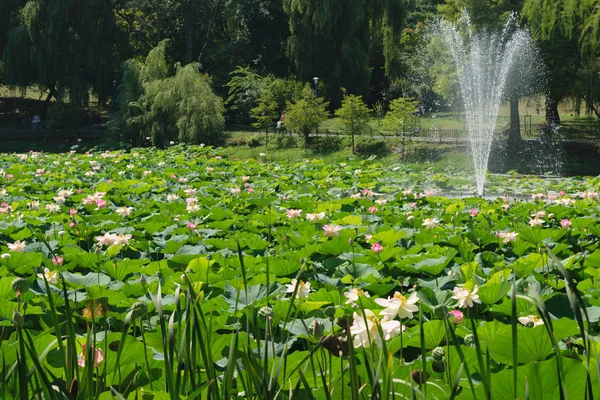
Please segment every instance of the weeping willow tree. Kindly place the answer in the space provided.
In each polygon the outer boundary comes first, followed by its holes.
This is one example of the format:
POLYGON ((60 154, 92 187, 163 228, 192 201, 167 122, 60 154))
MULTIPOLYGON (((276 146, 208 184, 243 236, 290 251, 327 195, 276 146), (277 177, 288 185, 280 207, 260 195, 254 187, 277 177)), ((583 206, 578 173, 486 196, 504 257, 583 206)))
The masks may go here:
POLYGON ((124 63, 122 84, 118 87, 117 109, 109 122, 109 130, 114 137, 133 145, 152 144, 161 147, 168 145, 170 141, 190 143, 220 144, 223 139, 224 121, 224 107, 222 99, 214 93, 211 87, 211 80, 208 75, 199 73, 199 63, 192 63, 183 67, 179 64, 169 64, 166 55, 169 42, 164 40, 148 54, 144 63, 132 59, 124 63))
POLYGON ((284 10, 289 18, 291 34, 288 39, 287 47, 288 53, 296 68, 299 79, 306 81, 317 75, 324 82, 326 93, 334 108, 340 105, 342 97, 342 87, 347 88, 349 92, 369 98, 369 89, 371 77, 370 59, 374 47, 380 47, 387 61, 392 54, 392 47, 399 36, 405 17, 406 9, 404 0, 283 0, 284 10), (375 39, 383 41, 382 45, 376 46, 375 39))
POLYGON ((114 0, 28 0, 13 12, 3 50, 3 59, 7 83, 19 86, 36 84, 48 91, 47 102, 53 97, 60 99, 65 95, 69 96, 71 102, 81 105, 88 104, 90 91, 94 91, 102 102, 108 99, 112 90, 112 82, 117 65, 115 49, 117 31, 113 9, 114 0))
POLYGON ((581 99, 582 94, 588 94, 585 99, 589 108, 594 108, 593 101, 589 95, 594 92, 593 88, 597 81, 596 75, 587 73, 591 70, 597 72, 597 67, 600 56, 600 3, 596 0, 556 0, 552 1, 542 0, 525 0, 522 11, 523 19, 527 21, 533 37, 539 41, 542 52, 546 54, 546 60, 550 75, 550 93, 546 100, 546 119, 551 124, 560 124, 560 118, 558 112, 558 103, 566 97, 571 95, 581 99))

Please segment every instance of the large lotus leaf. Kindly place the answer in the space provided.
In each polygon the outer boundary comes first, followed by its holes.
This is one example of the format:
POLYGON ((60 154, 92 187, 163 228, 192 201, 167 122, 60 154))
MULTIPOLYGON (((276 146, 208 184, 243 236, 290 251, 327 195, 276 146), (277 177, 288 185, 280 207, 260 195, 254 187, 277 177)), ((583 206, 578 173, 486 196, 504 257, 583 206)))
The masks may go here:
MULTIPOLYGON (((517 335, 517 357, 519 364, 526 364, 536 361, 544 361, 554 353, 551 340, 544 326, 538 326, 533 328, 519 327, 517 335)), ((503 362, 512 363, 512 334, 506 332, 505 334, 496 336, 488 342, 488 347, 491 357, 498 362, 503 362)))
POLYGON ((106 285, 110 283, 111 279, 109 276, 102 273, 89 273, 85 275, 67 272, 61 273, 62 277, 67 283, 72 285, 76 287, 90 287, 96 285, 106 285))
POLYGON ((391 246, 396 245, 398 241, 406 236, 406 232, 401 230, 391 229, 381 232, 376 233, 378 234, 373 235, 373 240, 381 242, 383 246, 391 246))
POLYGON ((337 272, 340 276, 344 277, 350 275, 353 279, 364 278, 372 275, 376 277, 380 277, 379 271, 369 264, 357 263, 346 263, 337 268, 337 272))
MULTIPOLYGON (((558 400, 562 398, 559 391, 557 362, 553 359, 527 365, 518 369, 517 398, 527 398, 533 400, 558 400)), ((562 380, 562 386, 565 393, 565 398, 572 399, 586 399, 586 373, 584 364, 574 360, 562 357, 564 376, 562 380)), ((501 400, 514 400, 514 382, 512 369, 506 369, 491 375, 492 383, 491 398, 501 400)), ((598 385, 593 382, 594 398, 598 396, 598 385)), ((477 392, 479 398, 485 397, 481 387, 477 392)), ((471 398, 470 393, 465 393, 466 398, 471 398)), ((593 378, 596 382, 598 378, 593 378)))
MULTIPOLYGON (((438 346, 446 336, 446 330, 444 321, 440 320, 434 320, 423 323, 424 345, 427 350, 430 350, 438 346)), ((419 348, 421 347, 420 332, 420 326, 416 325, 406 331, 407 339, 403 342, 403 347, 411 346, 419 348)))
POLYGON ((426 253, 415 257, 406 256, 398 260, 398 264, 402 270, 414 273, 426 273, 433 276, 437 275, 445 269, 453 260, 453 259, 457 254, 457 250, 450 248, 445 255, 433 254, 426 253))
MULTIPOLYGON (((282 258, 271 258, 268 260, 269 264, 269 271, 273 274, 278 277, 283 277, 287 276, 294 275, 299 271, 301 267, 301 263, 297 261, 294 261, 282 258)), ((266 266, 265 271, 266 273, 266 266)))
POLYGON ((41 265, 44 258, 44 255, 41 253, 23 252, 11 252, 10 257, 2 259, 2 265, 12 272, 18 275, 24 276, 28 276, 33 275, 34 271, 34 267, 37 267, 41 265))
POLYGON ((483 304, 487 304, 489 305, 494 304, 504 298, 511 289, 512 286, 508 278, 511 272, 512 271, 507 269, 496 273, 491 277, 488 280, 485 284, 479 287, 478 294, 483 304))
POLYGON ((257 285, 249 286, 244 289, 237 290, 237 289, 229 285, 225 284, 225 299, 231 308, 237 307, 237 309, 241 309, 265 298, 267 295, 272 296, 282 291, 283 287, 276 283, 271 283, 268 288, 263 285, 257 285))
POLYGON ((346 251, 350 249, 350 246, 347 239, 345 240, 341 237, 335 237, 330 240, 321 244, 320 247, 319 252, 323 254, 337 256, 346 251))

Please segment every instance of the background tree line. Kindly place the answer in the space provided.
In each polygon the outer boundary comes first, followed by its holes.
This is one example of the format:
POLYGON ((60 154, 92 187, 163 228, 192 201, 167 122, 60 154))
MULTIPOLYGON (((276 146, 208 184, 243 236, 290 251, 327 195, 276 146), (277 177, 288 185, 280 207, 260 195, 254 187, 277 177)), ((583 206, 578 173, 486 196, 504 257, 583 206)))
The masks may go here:
MULTIPOLYGON (((164 88, 186 88, 179 80, 192 79, 197 90, 173 94, 161 101, 180 101, 200 93, 217 95, 208 109, 225 113, 225 121, 242 124, 273 122, 288 104, 303 100, 302 89, 315 76, 320 77, 318 90, 331 111, 340 107, 345 94, 360 96, 369 105, 382 104, 386 109, 391 101, 400 97, 413 97, 427 109, 438 110, 455 103, 455 93, 442 66, 425 62, 422 53, 431 19, 439 18, 457 19, 463 9, 467 10, 474 25, 480 29, 498 29, 513 11, 519 14, 521 23, 529 28, 539 47, 544 66, 547 121, 559 124, 558 104, 569 98, 600 118, 600 60, 598 51, 600 38, 600 9, 597 0, 444 0, 85 0, 3 0, 0 5, 0 84, 16 87, 37 85, 46 93, 45 100, 67 101, 82 107, 89 103, 91 94, 102 105, 110 104, 115 80, 119 88, 115 126, 137 132, 140 138, 147 133, 176 129, 180 137, 188 137, 190 133, 222 126, 221 119, 197 121, 193 119, 166 122, 162 128, 152 122, 167 115, 150 96, 162 93, 149 82, 171 79, 158 85, 164 88), (156 63, 148 57, 155 48, 161 48, 163 76, 147 72, 156 63)), ((517 105, 520 98, 529 94, 516 90, 506 95, 517 105)), ((189 101, 186 108, 193 110, 197 105, 189 101)))

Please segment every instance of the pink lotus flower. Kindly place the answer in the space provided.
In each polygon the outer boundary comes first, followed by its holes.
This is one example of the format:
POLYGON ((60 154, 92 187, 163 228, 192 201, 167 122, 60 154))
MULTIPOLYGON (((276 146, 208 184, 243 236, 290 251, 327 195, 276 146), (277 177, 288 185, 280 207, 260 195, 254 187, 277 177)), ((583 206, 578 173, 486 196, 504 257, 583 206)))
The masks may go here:
POLYGON ((248 187, 247 190, 247 191, 249 194, 255 191, 254 190, 252 187, 248 187))
POLYGON ((410 208, 414 208, 413 209, 417 207, 417 204, 414 202, 410 202, 409 204, 410 208))
MULTIPOLYGON (((97 368, 99 365, 104 359, 104 355, 101 349, 93 347, 91 351, 95 352, 94 353, 93 358, 94 368, 97 368)), ((78 365, 83 368, 85 367, 86 357, 86 346, 87 345, 83 344, 82 349, 82 353, 79 354, 78 359, 78 365)))
POLYGON ((52 262, 54 265, 59 267, 63 265, 64 261, 64 258, 60 256, 57 255, 52 258, 52 262))
POLYGON ((77 194, 82 194, 83 192, 83 190, 82 189, 78 189, 77 192, 77 194))
POLYGON ((192 222, 188 222, 187 227, 188 230, 193 231, 196 229, 196 224, 195 224, 192 222))
POLYGON ((566 192, 561 190, 559 193, 560 196, 565 196, 566 193, 564 193, 566 192))
POLYGON ((384 249, 382 245, 378 243, 375 243, 371 246, 371 250, 376 254, 377 254, 383 251, 383 249, 384 249))
POLYGON ((76 222, 72 221, 70 222, 69 223, 69 227, 72 228, 73 228, 77 225, 76 222))
POLYGON ((477 293, 479 288, 476 284, 472 290, 466 289, 458 286, 454 286, 452 299, 458 300, 458 308, 469 308, 474 306, 474 303, 477 303, 481 304, 481 301, 477 293))
POLYGON ((373 192, 372 190, 368 189, 364 189, 361 193, 367 197, 372 197, 374 193, 373 192))
POLYGON ((459 310, 452 310, 454 311, 450 311, 449 314, 452 318, 451 323, 455 325, 460 323, 463 321, 464 313, 459 310))
POLYGON ((73 208, 72 207, 69 211, 69 215, 72 216, 76 215, 77 214, 77 210, 73 208))
POLYGON ((302 212, 302 210, 296 209, 287 209, 286 212, 286 217, 289 219, 295 220, 297 218, 301 216, 302 212))
POLYGON ((470 208, 469 215, 472 217, 474 217, 478 215, 479 211, 477 209, 473 208, 471 210, 470 208))
POLYGON ((6 176, 7 180, 8 178, 9 180, 14 178, 14 175, 12 174, 7 174, 6 176))
POLYGON ((107 206, 107 202, 103 199, 97 199, 96 202, 96 206, 97 206, 96 210, 102 209, 103 208, 107 206))
POLYGON ((21 242, 22 241, 18 240, 13 243, 7 243, 7 245, 10 251, 17 252, 23 252, 26 246, 26 242, 25 241, 21 242))
POLYGON ((370 206, 372 207, 369 207, 368 212, 372 214, 376 214, 378 212, 378 208, 374 206, 370 206))
POLYGON ((326 236, 331 236, 331 237, 335 236, 339 236, 341 234, 339 233, 343 228, 339 225, 324 225, 323 228, 325 237, 326 236))
POLYGON ((568 219, 563 219, 560 223, 561 227, 565 229, 569 229, 572 224, 572 222, 568 219))

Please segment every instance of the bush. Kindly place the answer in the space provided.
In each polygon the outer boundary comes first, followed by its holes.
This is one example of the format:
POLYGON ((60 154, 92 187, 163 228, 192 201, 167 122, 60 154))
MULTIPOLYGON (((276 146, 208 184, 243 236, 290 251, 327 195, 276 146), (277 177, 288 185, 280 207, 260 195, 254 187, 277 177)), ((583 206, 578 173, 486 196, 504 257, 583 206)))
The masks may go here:
POLYGON ((386 140, 381 139, 377 140, 363 139, 356 143, 354 149, 356 154, 365 155, 377 155, 381 156, 386 155, 390 153, 390 149, 386 140))
POLYGON ((339 151, 343 149, 347 146, 350 148, 350 144, 345 136, 321 136, 317 137, 311 138, 310 148, 314 153, 321 154, 327 154, 339 151))
POLYGON ((260 137, 256 136, 252 136, 247 139, 247 145, 251 148, 253 148, 258 147, 262 145, 262 141, 260 137))
POLYGON ((297 137, 288 134, 282 133, 277 133, 276 136, 276 142, 278 147, 281 148, 292 148, 297 146, 298 144, 297 137))

